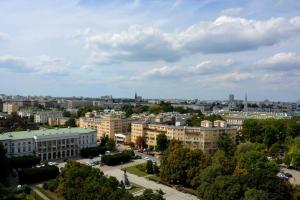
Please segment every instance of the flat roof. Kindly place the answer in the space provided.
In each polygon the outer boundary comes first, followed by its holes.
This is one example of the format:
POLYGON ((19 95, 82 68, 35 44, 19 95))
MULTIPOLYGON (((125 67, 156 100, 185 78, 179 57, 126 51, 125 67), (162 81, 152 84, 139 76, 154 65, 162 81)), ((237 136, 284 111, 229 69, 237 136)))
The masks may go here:
POLYGON ((37 130, 23 131, 9 132, 1 134, 0 135, 0 140, 5 140, 24 139, 32 138, 35 136, 40 136, 53 135, 69 133, 86 134, 93 132, 95 132, 95 130, 90 128, 84 128, 74 127, 72 128, 61 128, 55 129, 57 128, 51 129, 43 129, 37 130))

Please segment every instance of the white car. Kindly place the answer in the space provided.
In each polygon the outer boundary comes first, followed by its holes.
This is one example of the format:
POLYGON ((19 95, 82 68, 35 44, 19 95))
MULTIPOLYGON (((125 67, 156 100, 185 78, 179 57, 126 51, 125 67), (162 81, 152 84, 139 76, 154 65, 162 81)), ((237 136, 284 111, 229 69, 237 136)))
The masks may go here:
POLYGON ((144 159, 148 161, 149 160, 151 160, 147 157, 144 157, 144 159))
POLYGON ((57 163, 55 162, 49 162, 48 165, 57 165, 57 163))

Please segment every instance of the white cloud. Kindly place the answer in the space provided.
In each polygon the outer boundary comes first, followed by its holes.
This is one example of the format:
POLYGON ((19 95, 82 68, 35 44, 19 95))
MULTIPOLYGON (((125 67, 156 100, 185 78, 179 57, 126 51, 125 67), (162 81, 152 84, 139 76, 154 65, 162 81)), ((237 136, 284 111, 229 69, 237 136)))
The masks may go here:
POLYGON ((281 52, 283 53, 278 53, 270 57, 262 59, 263 60, 258 61, 256 65, 265 69, 275 71, 285 71, 287 72, 291 70, 299 70, 300 72, 300 57, 298 56, 294 53, 289 52, 287 53, 281 52))
POLYGON ((33 72, 41 74, 50 74, 63 75, 67 73, 68 68, 69 68, 71 63, 63 59, 57 58, 52 58, 48 56, 42 56, 34 58, 29 60, 22 57, 13 56, 9 55, 3 55, 5 56, 0 56, 0 68, 5 68, 9 70, 20 72, 33 72))
POLYGON ((168 80, 166 79, 183 78, 188 78, 200 76, 208 76, 206 77, 214 76, 218 74, 223 74, 227 72, 232 70, 235 63, 237 63, 233 60, 231 59, 227 59, 225 60, 221 60, 217 61, 207 60, 199 63, 198 65, 186 67, 170 66, 166 66, 155 68, 148 70, 147 70, 142 73, 131 78, 133 80, 142 80, 151 78, 154 79, 158 79, 162 78, 168 80))
POLYGON ((236 16, 240 15, 243 10, 243 8, 238 7, 236 8, 232 8, 226 9, 221 11, 221 15, 232 16, 236 16))
POLYGON ((257 49, 264 46, 271 46, 289 38, 298 36, 300 32, 300 17, 295 17, 290 19, 278 18, 271 18, 267 20, 251 20, 243 18, 225 16, 221 16, 213 21, 204 22, 189 27, 185 30, 177 32, 164 32, 158 28, 150 27, 144 28, 140 26, 131 26, 128 30, 117 33, 111 33, 91 35, 86 37, 86 47, 92 51, 91 61, 97 63, 105 63, 129 61, 158 61, 175 62, 183 57, 198 53, 210 54, 211 53, 220 53, 237 52, 257 49))

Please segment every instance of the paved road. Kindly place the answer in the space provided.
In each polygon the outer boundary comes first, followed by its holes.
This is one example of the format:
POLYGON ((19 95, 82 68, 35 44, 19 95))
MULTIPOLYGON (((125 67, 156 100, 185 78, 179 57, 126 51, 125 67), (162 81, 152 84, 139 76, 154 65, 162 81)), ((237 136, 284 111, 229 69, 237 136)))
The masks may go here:
MULTIPOLYGON (((195 196, 185 193, 179 191, 175 189, 149 180, 143 177, 139 177, 133 174, 128 173, 128 178, 130 182, 140 185, 143 187, 148 188, 153 190, 157 190, 161 189, 165 194, 164 197, 168 200, 194 200, 198 199, 195 196)), ((116 177, 119 181, 123 180, 123 173, 124 173, 121 169, 121 168, 129 166, 138 164, 139 163, 146 162, 142 160, 137 160, 132 163, 127 164, 125 165, 113 167, 104 167, 106 166, 101 167, 101 170, 107 175, 116 177)))
POLYGON ((291 176, 293 177, 289 178, 289 182, 294 185, 300 185, 300 171, 294 170, 292 169, 282 168, 282 171, 287 172, 293 175, 291 176))
POLYGON ((153 161, 155 161, 159 166, 160 164, 160 160, 156 157, 151 156, 145 153, 141 153, 136 150, 134 151, 135 153, 135 155, 139 155, 140 156, 144 159, 146 157, 147 157, 153 161))

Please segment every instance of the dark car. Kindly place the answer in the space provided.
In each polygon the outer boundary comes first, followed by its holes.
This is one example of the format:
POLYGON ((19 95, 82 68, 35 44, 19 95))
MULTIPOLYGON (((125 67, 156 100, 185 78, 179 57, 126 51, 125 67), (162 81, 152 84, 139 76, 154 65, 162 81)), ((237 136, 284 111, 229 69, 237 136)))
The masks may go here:
POLYGON ((284 172, 285 176, 286 176, 290 178, 293 177, 292 174, 286 172, 285 174, 284 172))
POLYGON ((89 159, 93 159, 94 157, 93 156, 89 156, 89 159))

